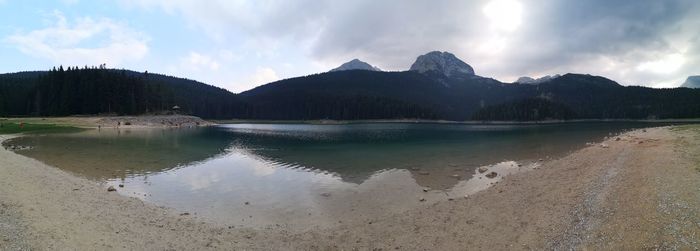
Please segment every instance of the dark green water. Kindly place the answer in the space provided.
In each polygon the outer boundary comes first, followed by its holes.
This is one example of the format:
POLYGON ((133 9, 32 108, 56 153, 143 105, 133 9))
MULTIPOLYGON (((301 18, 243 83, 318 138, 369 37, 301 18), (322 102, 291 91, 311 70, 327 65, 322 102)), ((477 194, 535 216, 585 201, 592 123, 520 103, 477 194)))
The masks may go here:
POLYGON ((33 147, 19 153, 82 176, 114 186, 125 184, 120 193, 207 217, 228 224, 250 226, 262 226, 272 224, 299 224, 335 222, 338 214, 399 212, 416 205, 423 186, 447 193, 470 178, 477 167, 501 163, 527 163, 534 160, 558 157, 585 146, 586 142, 601 141, 604 137, 631 129, 650 126, 644 123, 617 123, 586 123, 543 125, 462 125, 440 124, 362 124, 340 125, 239 124, 193 129, 94 130, 77 133, 21 137, 5 143, 33 147))

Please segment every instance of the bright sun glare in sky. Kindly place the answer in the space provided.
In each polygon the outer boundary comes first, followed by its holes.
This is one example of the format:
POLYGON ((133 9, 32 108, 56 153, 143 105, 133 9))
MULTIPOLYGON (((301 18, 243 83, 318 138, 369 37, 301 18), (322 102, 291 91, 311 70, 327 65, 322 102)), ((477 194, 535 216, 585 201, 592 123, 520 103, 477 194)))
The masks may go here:
POLYGON ((517 29, 520 25, 522 21, 522 4, 515 0, 493 0, 484 6, 483 12, 487 18, 491 21, 491 25, 495 28, 499 30, 508 31, 513 31, 517 29))
POLYGON ((485 5, 482 10, 485 17, 486 17, 490 24, 486 30, 488 34, 483 36, 483 40, 478 50, 482 52, 486 55, 495 55, 503 52, 508 45, 511 33, 518 29, 522 22, 522 14, 523 10, 522 5, 518 0, 492 0, 485 5))
POLYGON ((677 54, 672 54, 658 60, 643 63, 637 66, 637 70, 642 71, 650 71, 659 74, 667 74, 672 73, 678 70, 682 66, 683 66, 686 60, 684 56, 679 53, 675 53, 677 54))

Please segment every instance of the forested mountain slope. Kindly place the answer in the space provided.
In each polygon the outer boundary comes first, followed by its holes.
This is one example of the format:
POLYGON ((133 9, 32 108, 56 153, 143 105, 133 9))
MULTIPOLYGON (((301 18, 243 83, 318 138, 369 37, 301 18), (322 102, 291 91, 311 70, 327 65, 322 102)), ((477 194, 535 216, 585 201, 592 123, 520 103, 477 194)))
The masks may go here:
POLYGON ((208 118, 230 118, 236 116, 235 112, 240 105, 235 94, 223 89, 190 80, 155 74, 99 68, 69 68, 65 70, 61 67, 45 72, 28 72, 0 75, 0 115, 9 116, 51 116, 107 114, 132 115, 170 111, 175 106, 179 106, 182 112, 208 118))
MULTIPOLYGON (((681 88, 661 89, 621 85, 603 77, 579 74, 565 74, 537 84, 502 83, 496 80, 465 73, 446 75, 442 72, 430 70, 420 71, 386 72, 363 70, 335 71, 273 82, 239 94, 191 80, 149 73, 99 68, 71 68, 64 70, 60 67, 51 71, 0 74, 0 116, 54 116, 107 114, 130 115, 168 112, 174 106, 179 106, 182 113, 213 119, 254 119, 299 120, 329 119, 344 120, 377 119, 435 119, 460 121, 467 120, 535 120, 558 119, 649 119, 700 118, 700 89, 681 88)), ((447 67, 434 67, 438 69, 451 69, 447 67)))

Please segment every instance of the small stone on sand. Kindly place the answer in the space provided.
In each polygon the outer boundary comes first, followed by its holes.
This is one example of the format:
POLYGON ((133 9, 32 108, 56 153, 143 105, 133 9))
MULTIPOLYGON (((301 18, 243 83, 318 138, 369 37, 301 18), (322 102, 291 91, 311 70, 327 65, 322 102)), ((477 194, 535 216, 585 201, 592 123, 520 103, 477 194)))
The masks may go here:
POLYGON ((487 178, 495 178, 498 174, 495 172, 491 172, 485 175, 487 178))
POLYGON ((113 187, 113 186, 109 186, 111 187, 108 187, 107 191, 110 192, 117 191, 116 188, 113 187))
POLYGON ((489 170, 487 169, 489 168, 484 167, 480 167, 479 169, 478 167, 478 171, 479 173, 483 173, 489 170))

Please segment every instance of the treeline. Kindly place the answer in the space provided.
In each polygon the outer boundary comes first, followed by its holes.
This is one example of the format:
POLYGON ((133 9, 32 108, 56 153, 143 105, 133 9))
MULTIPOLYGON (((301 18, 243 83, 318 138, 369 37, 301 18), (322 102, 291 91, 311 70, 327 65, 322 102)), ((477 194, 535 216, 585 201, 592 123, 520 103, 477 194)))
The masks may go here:
POLYGON ((352 120, 375 119, 439 119, 444 118, 443 110, 438 108, 445 106, 439 97, 444 95, 442 85, 420 74, 412 72, 379 72, 360 70, 350 70, 316 74, 308 76, 287 79, 267 84, 239 94, 240 98, 249 106, 242 114, 245 118, 260 119, 291 120, 318 119, 352 120))
POLYGON ((472 118, 473 120, 494 121, 531 121, 554 120, 567 120, 577 118, 576 114, 571 109, 565 105, 540 98, 530 98, 524 100, 486 107, 476 112, 472 118))
POLYGON ((107 69, 102 65, 97 67, 70 67, 66 69, 59 67, 46 72, 28 72, 8 74, 0 74, 0 116, 54 116, 111 114, 116 115, 162 114, 171 112, 174 105, 179 107, 179 113, 188 114, 210 119, 258 119, 299 120, 328 119, 343 120, 420 118, 435 119, 440 117, 431 109, 380 93, 358 93, 336 92, 331 94, 313 95, 314 89, 309 92, 303 92, 282 90, 279 95, 269 96, 240 96, 223 89, 190 80, 156 74, 123 70, 107 69))
POLYGON ((456 78, 438 77, 412 72, 339 71, 277 81, 239 94, 191 80, 149 73, 109 69, 102 67, 60 67, 49 71, 0 74, 0 116, 52 116, 108 114, 131 115, 170 112, 174 106, 180 107, 180 112, 210 119, 234 119, 310 120, 321 119, 350 120, 376 119, 506 120, 581 119, 655 119, 700 118, 700 89, 679 88, 661 89, 622 86, 611 80, 601 77, 569 73, 540 85, 505 84, 492 79, 475 76, 456 78))
POLYGON ((677 119, 700 118, 700 89, 679 88, 659 89, 635 86, 622 86, 608 79, 594 76, 572 74, 568 74, 549 82, 538 85, 507 86, 506 88, 520 88, 519 93, 527 93, 526 97, 516 96, 509 100, 504 100, 499 103, 488 105, 474 113, 471 119, 478 120, 509 120, 514 121, 555 119, 559 120, 574 119, 677 119))
POLYGON ((397 118, 410 118, 456 120, 508 120, 577 119, 655 119, 700 118, 700 89, 679 88, 659 89, 622 85, 603 77, 579 74, 567 74, 540 85, 512 84, 502 83, 492 79, 475 76, 468 78, 439 78, 434 76, 410 72, 343 71, 318 74, 274 82, 240 94, 241 99, 252 107, 251 113, 245 113, 248 118, 273 119, 337 118, 349 119, 382 117, 386 119, 397 118), (358 112, 359 116, 337 116, 339 110, 355 107, 358 102, 352 102, 352 97, 376 97, 365 99, 362 103, 372 100, 392 101, 392 105, 376 105, 358 112))
POLYGON ((533 97, 544 97, 551 101, 565 105, 576 113, 576 119, 671 119, 700 118, 700 89, 678 88, 662 89, 634 86, 622 86, 608 79, 595 76, 572 74, 567 74, 561 77, 535 87, 537 91, 533 97))
POLYGON ((130 115, 166 113, 176 106, 180 107, 181 112, 208 118, 232 118, 241 105, 234 94, 223 89, 189 80, 166 77, 161 75, 120 70, 107 69, 103 66, 97 67, 69 67, 65 70, 62 66, 46 72, 35 72, 0 75, 0 116, 54 116, 107 114, 130 115))
POLYGON ((424 107, 385 97, 327 95, 309 96, 297 98, 289 98, 272 102, 261 102, 254 105, 247 105, 241 115, 242 118, 280 120, 316 120, 321 119, 344 120, 392 119, 411 119, 415 118, 434 119, 438 118, 437 114, 433 111, 424 107))

